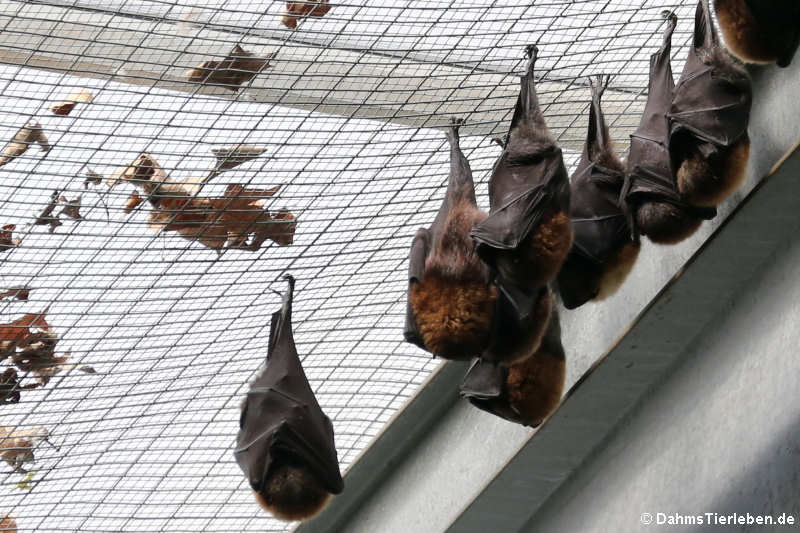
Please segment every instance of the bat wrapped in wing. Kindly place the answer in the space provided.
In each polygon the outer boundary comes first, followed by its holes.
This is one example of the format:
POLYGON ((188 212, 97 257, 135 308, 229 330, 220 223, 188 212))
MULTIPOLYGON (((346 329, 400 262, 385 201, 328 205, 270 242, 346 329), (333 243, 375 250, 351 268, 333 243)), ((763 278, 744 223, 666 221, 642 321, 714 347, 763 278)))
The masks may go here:
POLYGON ((555 277, 571 247, 572 233, 569 217, 569 181, 560 150, 548 130, 538 103, 533 72, 537 54, 536 46, 529 46, 526 51, 529 58, 525 75, 521 79, 521 88, 501 156, 495 164, 489 184, 490 210, 488 218, 476 226, 471 235, 478 244, 478 252, 496 275, 495 283, 511 300, 522 315, 527 314, 535 301, 538 288, 555 277))
POLYGON ((800 3, 796 0, 715 0, 714 4, 718 20, 728 49, 741 60, 750 63, 776 63, 781 67, 789 66, 800 42, 800 3))
POLYGON ((538 349, 530 357, 519 363, 507 367, 480 359, 474 360, 464 379, 460 389, 462 395, 478 408, 510 421, 532 427, 537 427, 555 410, 560 401, 564 386, 566 371, 565 355, 561 341, 560 322, 555 309, 551 316, 544 336, 538 349))
POLYGON ((624 182, 624 166, 615 152, 601 106, 601 98, 609 80, 607 76, 598 76, 590 79, 592 94, 587 137, 580 162, 571 179, 570 215, 574 233, 573 246, 557 277, 558 290, 566 309, 577 308, 590 300, 600 300, 614 293, 626 278, 638 256, 640 245, 632 237, 625 212, 620 205, 619 198, 624 182))
POLYGON ((747 131, 752 100, 752 89, 749 75, 742 64, 736 60, 718 43, 707 0, 700 0, 697 7, 693 42, 682 74, 675 88, 669 116, 671 130, 669 143, 674 167, 677 171, 678 191, 688 203, 701 206, 716 206, 736 189, 744 178, 749 156, 750 141, 747 131))
POLYGON ((470 165, 460 148, 458 131, 462 121, 452 120, 448 135, 451 152, 451 169, 444 200, 430 228, 419 230, 413 240, 409 261, 409 280, 406 321, 404 335, 406 340, 440 357, 451 359, 468 360, 481 352, 489 340, 493 309, 497 291, 490 283, 490 271, 477 254, 469 233, 475 224, 485 219, 487 215, 477 207, 470 165))
POLYGON ((289 285, 281 310, 272 315, 266 367, 251 385, 242 407, 235 457, 254 491, 259 504, 278 518, 284 520, 304 520, 318 513, 326 504, 331 494, 340 494, 344 487, 339 468, 331 420, 322 411, 308 382, 297 353, 292 332, 291 316, 294 279, 287 275, 289 285))
POLYGON ((692 206, 681 198, 678 192, 669 151, 669 126, 667 113, 671 105, 674 86, 670 62, 671 40, 678 19, 673 12, 664 12, 668 21, 662 45, 650 58, 650 73, 648 97, 639 126, 632 135, 624 185, 621 195, 636 240, 641 233, 648 236, 651 241, 662 244, 673 244, 681 241, 695 232, 704 219, 711 219, 717 214, 714 208, 692 206))

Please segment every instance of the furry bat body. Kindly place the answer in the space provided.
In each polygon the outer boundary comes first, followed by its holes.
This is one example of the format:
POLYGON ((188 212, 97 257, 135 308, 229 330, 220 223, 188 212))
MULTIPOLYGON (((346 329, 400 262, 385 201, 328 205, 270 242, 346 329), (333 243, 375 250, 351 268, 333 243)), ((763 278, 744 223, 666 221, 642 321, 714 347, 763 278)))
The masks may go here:
POLYGON ((289 287, 280 310, 272 314, 266 369, 252 382, 242 408, 235 457, 255 493, 257 501, 263 508, 282 520, 302 520, 312 517, 324 508, 331 495, 342 492, 344 485, 340 474, 331 421, 322 411, 309 385, 298 356, 293 339, 291 319, 294 279, 288 275, 289 287))
POLYGON ((560 323, 557 312, 553 311, 545 334, 538 349, 529 357, 523 361, 508 368, 478 359, 473 362, 461 386, 461 394, 477 407, 507 420, 527 426, 537 427, 554 411, 560 402, 564 386, 566 371, 565 356, 561 341, 560 323))
POLYGON ((469 233, 475 224, 485 219, 486 215, 477 206, 470 166, 459 145, 458 130, 461 122, 453 119, 448 135, 451 152, 451 167, 448 185, 444 200, 430 229, 419 229, 412 242, 409 264, 408 300, 404 335, 406 340, 438 356, 449 359, 467 360, 479 354, 488 343, 492 318, 492 312, 497 292, 489 282, 489 270, 476 253, 469 233))
POLYGON ((693 42, 682 74, 674 90, 673 102, 669 114, 671 130, 669 143, 674 167, 677 171, 678 191, 689 204, 700 206, 715 206, 736 189, 744 178, 749 154, 750 142, 747 131, 752 100, 752 90, 750 78, 743 66, 718 44, 707 0, 700 0, 697 7, 693 42))
POLYGON ((548 130, 538 104, 533 73, 537 52, 535 45, 527 48, 529 60, 525 74, 521 79, 521 88, 502 154, 494 166, 489 184, 490 210, 488 218, 476 226, 471 235, 478 244, 478 252, 496 275, 495 283, 509 298, 522 315, 526 315, 534 303, 536 291, 544 284, 555 277, 572 245, 572 231, 569 216, 569 182, 561 152, 548 130))
POLYGON ((728 49, 741 60, 750 63, 776 63, 781 67, 788 67, 800 43, 800 3, 795 0, 715 0, 716 13, 728 49))
POLYGON ((270 62, 277 54, 273 53, 263 57, 255 57, 253 53, 245 51, 238 43, 224 61, 206 61, 198 67, 188 70, 186 74, 188 81, 209 84, 222 85, 236 93, 242 84, 248 82, 264 69, 271 68, 270 62))
POLYGON ((671 105, 674 86, 670 62, 671 40, 678 18, 671 12, 665 12, 668 22, 661 48, 650 58, 650 74, 648 98, 639 127, 632 135, 624 186, 620 197, 624 200, 634 236, 638 241, 639 233, 646 234, 651 241, 661 244, 673 244, 681 241, 695 232, 704 219, 714 218, 716 209, 696 207, 685 202, 678 193, 669 152, 669 123, 666 115, 671 105))
POLYGON ((589 80, 592 85, 592 102, 590 108, 588 133, 581 160, 571 180, 570 216, 572 220, 574 235, 573 246, 557 277, 558 289, 566 309, 575 309, 590 300, 601 300, 615 292, 626 278, 638 256, 640 245, 632 237, 624 211, 619 204, 619 198, 624 182, 624 166, 614 149, 601 107, 601 98, 608 82, 607 76, 589 80))

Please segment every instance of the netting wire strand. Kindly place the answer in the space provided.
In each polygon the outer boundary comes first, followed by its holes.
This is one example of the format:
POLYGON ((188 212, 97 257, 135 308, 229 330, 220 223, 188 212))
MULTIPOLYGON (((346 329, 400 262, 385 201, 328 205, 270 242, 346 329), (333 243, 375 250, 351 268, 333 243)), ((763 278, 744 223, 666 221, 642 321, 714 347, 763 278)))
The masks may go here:
MULTIPOLYGON (((0 4, 0 144, 33 119, 40 123, 53 148, 45 153, 34 146, 0 168, 0 225, 15 223, 20 245, 0 253, 0 289, 29 286, 29 300, 0 299, 0 321, 7 323, 28 313, 43 313, 58 338, 56 352, 97 373, 61 372, 44 387, 22 391, 19 403, 0 405, 0 425, 17 430, 45 427, 58 447, 36 446, 31 480, 0 461, 0 516, 12 514, 23 532, 286 531, 291 527, 258 510, 232 455, 242 394, 265 357, 270 314, 278 307, 282 273, 291 272, 298 280, 295 307, 295 339, 308 376, 324 410, 333 419, 340 462, 346 469, 439 363, 402 340, 408 246, 416 229, 429 223, 440 203, 450 164, 443 129, 452 115, 467 119, 461 142, 477 180, 479 202, 486 208, 486 183, 498 150, 489 140, 506 132, 517 91, 525 44, 539 44, 539 94, 548 123, 573 165, 585 134, 588 94, 586 75, 615 73, 605 99, 608 122, 622 152, 639 118, 645 96, 649 55, 660 45, 660 11, 673 8, 681 19, 674 41, 673 68, 679 70, 690 38, 693 2, 600 0, 516 2, 351 0, 335 3, 325 18, 301 20, 294 31, 278 24, 283 3, 248 0, 8 1, 0 4), (292 244, 282 246, 268 240, 258 250, 212 249, 173 231, 152 231, 147 202, 127 214, 122 210, 134 186, 83 183, 89 168, 108 178, 146 151, 173 180, 196 180, 216 166, 211 149, 244 144, 266 148, 263 154, 202 184, 192 198, 220 198, 223 211, 238 211, 228 186, 280 190, 263 204, 270 213, 288 209, 298 221, 292 244), (184 72, 205 60, 223 60, 237 44, 258 55, 277 52, 269 67, 235 91, 186 81, 184 72), (69 200, 81 195, 81 222, 66 218, 52 231, 34 223, 55 190, 69 200), (56 116, 47 109, 80 88, 90 90, 95 100, 77 104, 68 116, 56 116)), ((167 211, 169 225, 192 213, 189 205, 167 211)), ((21 372, 22 383, 35 383, 34 374, 21 372)), ((0 360, 0 373, 11 365, 0 360)))

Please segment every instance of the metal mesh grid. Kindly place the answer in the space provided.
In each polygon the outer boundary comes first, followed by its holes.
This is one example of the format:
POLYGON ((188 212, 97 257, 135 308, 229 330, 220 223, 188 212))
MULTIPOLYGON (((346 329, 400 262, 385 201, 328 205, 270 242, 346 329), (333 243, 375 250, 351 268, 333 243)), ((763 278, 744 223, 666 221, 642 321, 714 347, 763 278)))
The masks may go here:
POLYGON ((45 153, 34 147, 0 169, 0 224, 14 223, 22 244, 0 255, 0 288, 30 286, 29 301, 0 300, 0 322, 43 310, 60 339, 56 350, 98 370, 96 375, 72 371, 57 375, 46 387, 23 391, 20 403, 0 406, 0 425, 20 429, 44 426, 59 450, 38 445, 31 489, 16 486, 24 478, 0 462, 0 517, 9 511, 24 531, 168 531, 175 532, 286 531, 288 526, 259 511, 232 456, 240 399, 265 356, 270 313, 280 305, 271 288, 283 290, 282 272, 296 275, 295 336, 307 375, 325 412, 333 419, 340 461, 345 469, 437 365, 428 355, 402 342, 407 250, 416 228, 428 225, 440 203, 449 165, 442 127, 452 114, 468 119, 462 143, 478 183, 479 201, 486 207, 486 180, 499 150, 487 137, 505 132, 517 91, 524 44, 539 43, 539 93, 548 122, 572 163, 585 135, 588 94, 584 77, 594 73, 616 74, 604 100, 612 131, 622 149, 638 121, 646 87, 649 55, 659 46, 660 10, 675 9, 681 19, 674 41, 675 70, 679 69, 690 34, 694 3, 607 0, 336 2, 325 18, 302 21, 294 32, 277 24, 283 3, 246 0, 108 0, 20 1, 0 0, 0 142, 10 138, 30 119, 40 122, 53 148, 45 153), (257 188, 283 186, 266 206, 289 209, 299 220, 292 246, 264 245, 259 251, 225 250, 221 254, 171 233, 154 234, 147 226, 147 204, 127 215, 123 210, 131 185, 83 187, 87 168, 108 177, 146 151, 175 179, 200 177, 214 166, 213 148, 241 143, 265 147, 264 155, 214 178, 198 195, 222 196, 230 183, 257 188), (184 81, 181 73, 207 59, 223 59, 237 42, 257 55, 278 52, 272 65, 236 93, 184 81), (70 199, 82 194, 82 222, 66 221, 51 234, 46 226, 32 225, 55 189, 70 199), (94 93, 92 104, 79 104, 69 116, 54 116, 47 108, 80 88, 94 93))

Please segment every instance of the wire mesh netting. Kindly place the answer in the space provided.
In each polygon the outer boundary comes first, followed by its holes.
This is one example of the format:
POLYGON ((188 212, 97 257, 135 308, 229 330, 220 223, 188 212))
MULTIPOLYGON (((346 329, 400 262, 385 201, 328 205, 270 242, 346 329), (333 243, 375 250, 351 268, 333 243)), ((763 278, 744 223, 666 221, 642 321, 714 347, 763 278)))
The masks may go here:
MULTIPOLYGON (((443 128, 451 115, 466 118, 461 140, 477 180, 479 203, 486 207, 486 181, 499 149, 489 139, 505 132, 512 112, 527 43, 539 43, 539 95, 550 127, 573 164, 584 139, 589 96, 586 75, 615 74, 604 101, 612 133, 623 151, 642 111, 650 54, 660 45, 661 10, 674 8, 681 20, 674 42, 675 69, 680 68, 691 33, 694 3, 611 0, 335 2, 325 17, 302 19, 293 30, 279 24, 285 2, 245 0, 85 0, 0 1, 0 142, 12 139, 27 124, 28 141, 42 140, 0 166, 0 225, 11 225, 0 236, 1 339, 6 355, 20 352, 19 332, 62 365, 45 371, 30 364, 14 378, 21 382, 0 407, 2 428, 49 438, 55 447, 38 442, 34 461, 0 463, 0 516, 14 515, 21 531, 165 531, 178 532, 285 531, 289 528, 258 509, 232 455, 242 396, 265 357, 270 314, 278 308, 283 272, 296 276, 295 339, 308 377, 323 409, 333 420, 341 466, 347 468, 439 363, 402 340, 408 247, 416 228, 428 225, 441 201, 449 165, 443 128), (125 169, 143 153, 191 198, 158 220, 125 169), (209 61, 224 61, 237 44, 256 57, 269 58, 269 66, 237 89, 187 80, 186 71, 209 61), (249 226, 232 231, 215 217, 179 231, 174 222, 199 205, 220 217, 245 213, 249 226), (245 146, 254 157, 221 168, 216 150, 245 146), (257 228, 290 213, 297 227, 261 236, 257 228), (78 101, 67 114, 55 114, 51 105, 78 101), (84 90, 91 102, 72 96, 84 90)), ((7 357, 0 372, 13 368, 7 357)))

